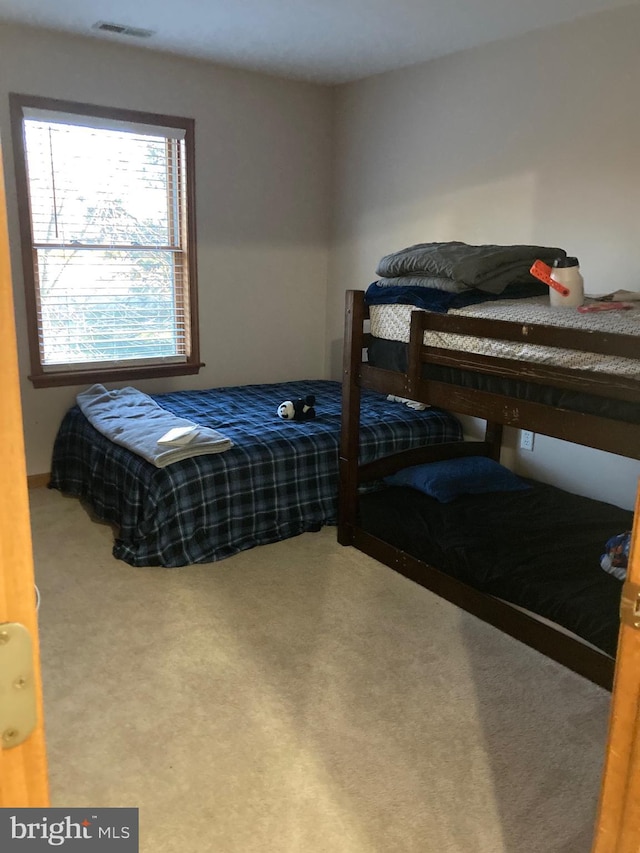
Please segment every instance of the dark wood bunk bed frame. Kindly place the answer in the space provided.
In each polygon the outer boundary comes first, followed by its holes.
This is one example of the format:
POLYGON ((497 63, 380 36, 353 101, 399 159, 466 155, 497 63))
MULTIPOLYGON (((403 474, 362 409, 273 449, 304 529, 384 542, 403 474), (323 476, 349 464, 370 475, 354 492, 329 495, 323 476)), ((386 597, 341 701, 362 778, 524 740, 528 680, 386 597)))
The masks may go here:
MULTIPOLYGON (((361 484, 370 483, 407 466, 463 456, 483 455, 499 461, 504 425, 524 429, 640 460, 640 423, 621 421, 423 378, 422 371, 425 364, 442 365, 640 404, 640 381, 633 379, 423 346, 424 332, 430 329, 633 358, 638 358, 638 338, 631 335, 611 334, 432 313, 418 310, 412 312, 407 373, 383 369, 368 364, 363 356, 372 336, 364 330, 369 314, 362 291, 347 290, 343 366, 343 415, 341 437, 338 542, 353 546, 414 581, 596 683, 611 690, 616 662, 608 655, 512 605, 480 591, 389 544, 358 526, 358 494, 361 484), (484 439, 415 448, 359 466, 360 392, 364 388, 423 402, 461 414, 483 418, 486 422, 484 439)), ((624 586, 621 606, 633 612, 637 598, 624 586)))

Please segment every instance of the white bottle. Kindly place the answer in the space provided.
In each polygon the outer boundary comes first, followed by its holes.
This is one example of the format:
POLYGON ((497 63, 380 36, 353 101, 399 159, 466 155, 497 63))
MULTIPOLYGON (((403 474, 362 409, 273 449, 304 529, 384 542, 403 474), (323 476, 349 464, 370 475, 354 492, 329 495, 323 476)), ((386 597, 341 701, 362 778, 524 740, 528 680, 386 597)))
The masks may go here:
POLYGON ((570 290, 567 296, 550 287, 550 305, 556 307, 577 307, 582 305, 584 301, 584 287, 583 278, 580 272, 578 260, 576 257, 567 256, 554 260, 550 277, 570 290))

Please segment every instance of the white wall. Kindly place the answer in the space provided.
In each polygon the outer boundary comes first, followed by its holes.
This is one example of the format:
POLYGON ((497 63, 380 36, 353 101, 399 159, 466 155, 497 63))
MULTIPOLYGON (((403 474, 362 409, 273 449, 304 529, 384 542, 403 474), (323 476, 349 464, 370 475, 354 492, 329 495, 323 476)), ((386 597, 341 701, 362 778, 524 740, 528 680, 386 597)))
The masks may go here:
POLYGON ((196 124, 197 223, 201 354, 206 366, 197 377, 137 383, 142 390, 153 391, 322 377, 325 369, 325 326, 333 93, 330 88, 227 69, 107 42, 0 24, 0 128, 5 170, 28 470, 29 474, 49 472, 53 440, 63 414, 74 401, 78 387, 35 390, 27 378, 29 368, 8 102, 9 91, 195 118, 196 124))
MULTIPOLYGON (((375 77, 341 87, 338 95, 333 249, 330 262, 327 353, 331 375, 339 376, 344 292, 348 288, 365 289, 375 277, 375 266, 380 256, 416 242, 459 239, 471 243, 524 243, 560 246, 579 257, 587 292, 596 294, 622 288, 640 290, 640 53, 637 46, 640 29, 640 7, 634 6, 375 77)), ((640 472, 640 463, 538 437, 533 454, 518 453, 514 466, 525 473, 631 508, 640 472)), ((508 440, 516 447, 513 431, 508 440)))

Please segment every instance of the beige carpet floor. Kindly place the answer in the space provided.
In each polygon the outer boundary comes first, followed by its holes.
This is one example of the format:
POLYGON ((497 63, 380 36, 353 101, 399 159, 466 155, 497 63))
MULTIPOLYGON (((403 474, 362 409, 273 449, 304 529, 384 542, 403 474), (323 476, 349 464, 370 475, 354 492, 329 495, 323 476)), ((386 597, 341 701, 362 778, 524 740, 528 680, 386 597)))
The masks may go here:
POLYGON ((78 502, 42 488, 31 493, 36 576, 41 595, 40 619, 52 806, 138 806, 142 853, 522 853, 589 853, 607 730, 609 694, 356 551, 336 545, 334 528, 249 551, 219 563, 178 569, 133 568, 111 557, 111 528, 91 521, 78 502))

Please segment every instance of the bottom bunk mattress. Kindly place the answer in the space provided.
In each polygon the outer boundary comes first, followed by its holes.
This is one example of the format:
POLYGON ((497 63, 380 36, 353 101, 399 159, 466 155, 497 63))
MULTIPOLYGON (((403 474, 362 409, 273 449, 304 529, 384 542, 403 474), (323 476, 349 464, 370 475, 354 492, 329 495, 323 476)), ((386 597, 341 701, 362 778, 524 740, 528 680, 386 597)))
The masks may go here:
MULTIPOLYGON (((95 517, 116 526, 113 556, 135 566, 161 565, 171 567, 219 560, 256 545, 273 542, 337 522, 339 440, 341 420, 341 383, 320 380, 220 388, 153 395, 155 402, 174 414, 215 430, 232 440, 233 446, 224 452, 184 459, 161 469, 106 437, 91 425, 77 405, 64 416, 54 446, 50 487, 83 499, 95 517), (315 395, 316 418, 304 421, 284 421, 276 413, 281 402, 310 396, 315 395)), ((361 458, 364 462, 418 445, 462 440, 461 426, 453 416, 436 408, 420 412, 367 390, 363 392, 361 458)))
POLYGON ((529 490, 461 496, 446 504, 407 486, 392 486, 361 496, 359 525, 367 532, 469 585, 482 592, 507 601, 551 621, 595 646, 613 658, 616 654, 622 581, 601 568, 600 561, 609 538, 632 529, 633 513, 615 506, 569 493, 558 488, 528 480, 529 490))

